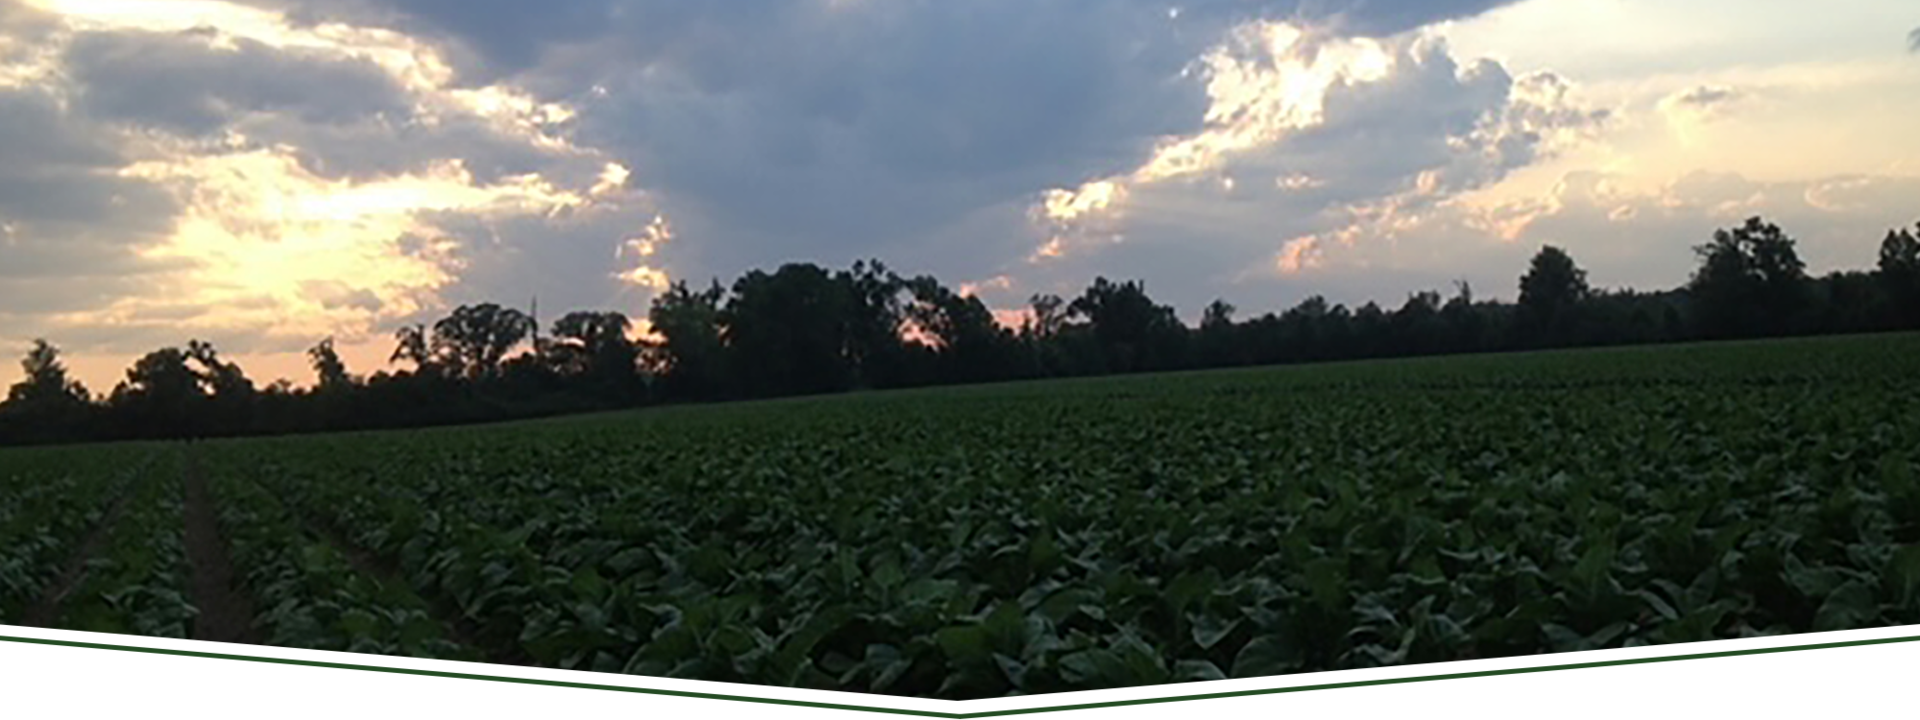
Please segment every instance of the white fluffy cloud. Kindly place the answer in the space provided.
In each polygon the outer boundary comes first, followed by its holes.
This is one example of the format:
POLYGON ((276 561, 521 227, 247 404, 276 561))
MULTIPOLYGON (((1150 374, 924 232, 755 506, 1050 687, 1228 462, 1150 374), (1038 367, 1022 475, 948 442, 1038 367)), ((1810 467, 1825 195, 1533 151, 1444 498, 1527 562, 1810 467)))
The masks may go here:
POLYGON ((1284 24, 1253 27, 1214 55, 1213 123, 1199 133, 1170 140, 1136 170, 1051 194, 1035 214, 1047 230, 1027 275, 1069 277, 1129 270, 1157 281, 1158 294, 1193 314, 1215 295, 1232 295, 1250 305, 1267 305, 1289 292, 1276 279, 1322 269, 1332 248, 1361 244, 1396 248, 1420 222, 1460 196, 1498 183, 1516 168, 1525 167, 1603 129, 1609 112, 1581 105, 1569 81, 1547 72, 1515 78, 1493 61, 1460 62, 1436 38, 1414 33, 1383 41, 1315 38, 1284 24))

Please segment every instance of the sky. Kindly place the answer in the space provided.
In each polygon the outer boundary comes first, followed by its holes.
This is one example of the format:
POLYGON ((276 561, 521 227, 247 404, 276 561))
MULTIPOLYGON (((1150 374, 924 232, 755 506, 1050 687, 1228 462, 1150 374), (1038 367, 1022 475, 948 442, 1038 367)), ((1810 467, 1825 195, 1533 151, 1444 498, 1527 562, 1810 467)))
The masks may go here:
POLYGON ((1528 258, 1545 243, 1567 248, 1599 287, 1669 288, 1686 282, 1694 245, 1754 214, 1776 221, 1797 239, 1812 272, 1869 267, 1886 231, 1920 222, 1920 11, 1908 0, 1837 0, 1818 7, 1782 0, 755 0, 0 0, 0 349, 17 358, 40 336, 55 343, 90 390, 107 392, 145 351, 208 339, 257 380, 311 381, 302 351, 332 336, 355 373, 383 369, 399 325, 431 320, 464 303, 538 304, 544 322, 572 309, 618 310, 638 318, 669 281, 707 282, 798 261, 838 268, 876 257, 903 274, 933 274, 1011 317, 1034 292, 1076 296, 1095 276, 1139 280, 1191 322, 1216 297, 1250 315, 1284 309, 1311 295, 1396 308, 1409 293, 1469 282, 1478 297, 1512 299, 1528 258))

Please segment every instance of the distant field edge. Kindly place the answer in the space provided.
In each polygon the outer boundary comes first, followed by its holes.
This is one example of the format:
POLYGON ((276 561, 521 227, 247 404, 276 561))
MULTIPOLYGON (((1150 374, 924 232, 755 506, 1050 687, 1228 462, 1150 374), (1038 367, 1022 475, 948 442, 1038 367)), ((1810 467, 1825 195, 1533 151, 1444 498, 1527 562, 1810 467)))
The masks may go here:
POLYGON ((587 677, 594 680, 569 680, 583 674, 486 666, 486 670, 461 670, 466 664, 270 649, 212 649, 221 645, 0 627, 0 642, 10 646, 0 653, 31 653, 31 646, 206 660, 232 660, 315 670, 344 670, 410 678, 436 678, 641 695, 686 701, 708 701, 925 718, 1006 718, 1036 714, 1266 697, 1338 689, 1521 676, 1705 660, 1920 644, 1920 628, 1827 634, 1828 639, 1800 636, 1711 643, 1514 660, 1492 660, 1314 676, 1165 687, 969 703, 933 703, 887 699, 828 701, 834 693, 810 693, 758 687, 728 687, 636 678, 587 677), (967 706, 973 710, 934 710, 967 706))

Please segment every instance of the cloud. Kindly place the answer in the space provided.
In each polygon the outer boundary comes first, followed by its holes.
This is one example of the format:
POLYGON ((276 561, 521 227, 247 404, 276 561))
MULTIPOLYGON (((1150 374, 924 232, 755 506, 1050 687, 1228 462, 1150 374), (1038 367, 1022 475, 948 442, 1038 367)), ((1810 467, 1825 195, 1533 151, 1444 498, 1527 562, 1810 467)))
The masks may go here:
POLYGON ((1657 110, 1683 144, 1691 145, 1698 142, 1706 125, 1723 120, 1731 114, 1735 108, 1751 99, 1752 91, 1725 85, 1699 85, 1671 93, 1658 101, 1657 110))
MULTIPOLYGON (((59 191, 74 218, 122 207, 119 223, 58 223, 54 201, 0 229, 13 244, 53 257, 92 232, 106 245, 61 261, 99 274, 95 292, 56 292, 35 284, 39 304, 8 303, 10 332, 53 331, 84 349, 135 352, 167 335, 206 334, 233 351, 291 352, 326 334, 366 338, 461 302, 539 297, 544 307, 611 307, 641 313, 652 290, 668 278, 722 276, 795 259, 837 264, 875 255, 904 270, 965 279, 992 298, 1061 286, 1059 271, 1023 276, 1020 260, 1039 253, 1028 218, 1050 191, 1146 171, 1163 179, 1054 198, 1081 213, 1078 227, 1110 226, 1141 241, 1112 244, 1105 262, 1163 250, 1178 220, 1208 215, 1207 192, 1238 206, 1190 233, 1214 248, 1169 259, 1200 274, 1272 265, 1281 243, 1343 222, 1339 210, 1423 189, 1438 198, 1489 182, 1550 148, 1567 119, 1551 117, 1552 76, 1511 76, 1409 51, 1396 34, 1507 4, 1498 0, 1261 2, 1200 0, 1178 8, 1135 0, 682 3, 659 0, 592 0, 547 7, 506 1, 364 0, 145 0, 136 4, 65 0, 26 0, 0 33, 0 88, 40 99, 38 125, 72 132, 68 166, 34 157, 0 171, 44 179, 65 172, 98 188, 59 191), (1274 20, 1314 31, 1284 57, 1256 52, 1274 20), (1412 128, 1404 159, 1362 152, 1412 128), (1420 103, 1419 121, 1390 118, 1394 102, 1420 103)), ((54 152, 56 142, 0 152, 54 152)), ((1076 245, 1052 246, 1073 263, 1076 245)))
POLYGON ((1668 98, 1665 103, 1668 107, 1695 109, 1708 109, 1723 106, 1742 97, 1742 93, 1738 89, 1721 86, 1706 86, 1702 85, 1675 93, 1668 98))
POLYGON ((273 48, 257 40, 225 37, 210 30, 173 33, 135 31, 90 33, 75 39, 63 57, 65 69, 76 86, 81 111, 99 120, 132 122, 183 135, 204 135, 224 129, 233 118, 273 113, 305 123, 330 124, 377 115, 402 116, 410 110, 405 91, 384 69, 364 58, 341 57, 315 50, 273 48))
POLYGON ((1594 171, 1566 172, 1547 194, 1483 203, 1468 195, 1417 214, 1370 218, 1323 233, 1276 243, 1262 259, 1247 245, 1237 273, 1224 264, 1194 264, 1197 244, 1130 242, 1104 249, 1102 266, 1110 277, 1115 267, 1140 270, 1135 276, 1152 278, 1156 300, 1174 303, 1189 322, 1196 322, 1205 303, 1221 295, 1250 314, 1288 307, 1313 294, 1353 307, 1371 301, 1391 310, 1417 289, 1447 292, 1456 279, 1469 282, 1478 297, 1512 300, 1529 258, 1545 243, 1567 248, 1597 287, 1665 290, 1684 284, 1698 261, 1691 247, 1709 241, 1715 228, 1734 227, 1755 214, 1777 223, 1798 240, 1798 251, 1813 273, 1872 267, 1881 238, 1889 228, 1911 226, 1917 219, 1910 198, 1920 196, 1920 176, 1856 175, 1796 181, 1761 181, 1731 173, 1695 172, 1646 187, 1626 176, 1594 171), (1208 284, 1197 280, 1235 277, 1241 282, 1208 284))
POLYGON ((1296 287, 1330 271, 1370 288, 1382 285, 1344 275, 1337 261, 1361 245, 1368 265, 1385 262, 1417 240, 1414 229, 1464 196, 1497 185, 1512 173, 1587 142, 1609 125, 1612 112, 1583 105, 1569 80, 1544 71, 1514 77, 1495 61, 1458 62, 1443 42, 1417 33, 1384 41, 1317 38, 1289 26, 1267 26, 1216 53, 1212 123, 1197 134, 1170 139, 1136 170, 1051 194, 1033 213, 1045 232, 1030 275, 1070 278, 1100 272, 1154 277, 1173 303, 1194 313, 1222 289, 1272 300, 1283 286, 1296 287))
POLYGON ((806 255, 837 262, 886 249, 903 237, 960 224, 984 209, 1022 205, 1038 192, 1130 167, 1152 151, 1161 137, 1189 132, 1203 119, 1206 92, 1182 72, 1232 27, 1260 17, 1304 18, 1353 34, 1391 35, 1439 19, 1472 15, 1505 2, 1257 2, 1214 0, 1184 3, 1172 18, 1163 2, 1064 0, 1048 2, 769 2, 687 3, 644 0, 565 3, 561 12, 525 4, 390 0, 347 3, 267 2, 318 19, 355 18, 463 47, 461 77, 480 82, 503 77, 579 108, 579 140, 617 155, 700 248, 700 273, 724 274, 806 255))
POLYGON ((0 299, 9 333, 54 336, 75 352, 135 353, 196 334, 237 353, 296 351, 329 334, 350 340, 382 334, 393 324, 444 308, 448 294, 498 296, 516 284, 508 274, 484 276, 500 284, 469 292, 467 270, 556 251, 597 259, 597 271, 542 285, 558 304, 588 303, 624 286, 612 271, 614 250, 656 214, 641 192, 614 178, 625 169, 601 152, 565 138, 571 110, 510 84, 457 85, 442 54, 416 39, 377 28, 339 25, 299 26, 276 14, 229 4, 155 0, 119 14, 98 3, 33 0, 71 13, 15 12, 0 16, 0 51, 13 51, 29 37, 37 52, 0 54, 0 77, 33 77, 41 82, 0 86, 0 235, 7 261, 0 264, 0 299))
MULTIPOLYGON (((744 71, 760 51, 791 52, 786 46, 816 44, 822 21, 850 25, 881 15, 914 34, 943 33, 964 24, 1018 24, 1025 15, 1075 19, 1096 26, 1107 16, 1180 21, 1193 35, 1215 34, 1229 26, 1257 19, 1294 19, 1336 25, 1351 34, 1383 36, 1450 19, 1469 17, 1515 0, 1196 0, 1175 4, 1137 0, 1053 0, 1038 3, 995 0, 967 3, 907 2, 843 2, 835 0, 743 0, 721 3, 687 3, 674 0, 581 0, 545 5, 503 0, 248 0, 251 5, 289 11, 304 22, 343 21, 386 26, 458 43, 470 58, 468 70, 480 80, 515 74, 548 63, 565 62, 566 51, 616 38, 625 55, 643 64, 661 62, 702 67, 706 78, 723 84, 744 71)), ((1003 49, 1025 40, 1015 33, 976 50, 1003 49)), ((856 35, 836 38, 869 41, 856 35)), ((1053 29, 1067 26, 1050 20, 1053 29)))
POLYGON ((19 327, 19 316, 67 312, 88 307, 116 294, 131 291, 146 277, 183 268, 188 263, 146 256, 142 252, 163 242, 172 229, 179 207, 174 198, 145 182, 116 175, 117 168, 130 161, 112 129, 64 115, 59 98, 42 87, 0 88, 0 315, 11 316, 10 326, 19 327))
POLYGON ((338 280, 316 279, 300 281, 298 285, 303 295, 318 302, 322 307, 330 310, 341 309, 352 309, 370 312, 378 312, 384 305, 378 294, 367 288, 357 288, 338 280))
MULTIPOLYGON (((1910 198, 1920 197, 1920 176, 1854 175, 1791 181, 1760 181, 1734 173, 1697 171, 1651 186, 1634 185, 1625 176, 1595 171, 1567 172, 1545 197, 1525 197, 1493 203, 1459 202, 1443 206, 1403 230, 1404 241, 1389 254, 1383 244, 1325 245, 1324 266, 1333 271, 1397 267, 1405 271, 1424 267, 1429 275, 1455 273, 1471 278, 1486 296, 1512 297, 1509 289, 1530 255, 1545 243, 1568 248, 1599 286, 1662 290, 1683 284, 1697 263, 1691 248, 1709 240, 1715 228, 1732 227, 1757 214, 1777 223, 1799 240, 1798 251, 1813 273, 1872 267, 1879 242, 1887 229, 1910 225, 1915 218, 1910 198)), ((1361 234, 1376 234, 1380 228, 1362 227, 1361 234)))

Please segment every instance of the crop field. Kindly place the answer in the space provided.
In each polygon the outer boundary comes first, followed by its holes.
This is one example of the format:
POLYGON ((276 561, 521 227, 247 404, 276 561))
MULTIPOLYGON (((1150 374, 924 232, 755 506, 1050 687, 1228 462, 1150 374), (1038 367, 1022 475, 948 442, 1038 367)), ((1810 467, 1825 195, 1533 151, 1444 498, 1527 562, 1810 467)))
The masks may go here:
POLYGON ((505 425, 194 443, 27 449, 0 452, 0 618, 20 624, 712 680, 959 699, 1920 623, 1920 336, 1908 334, 1376 362, 999 385, 650 410, 505 425))

